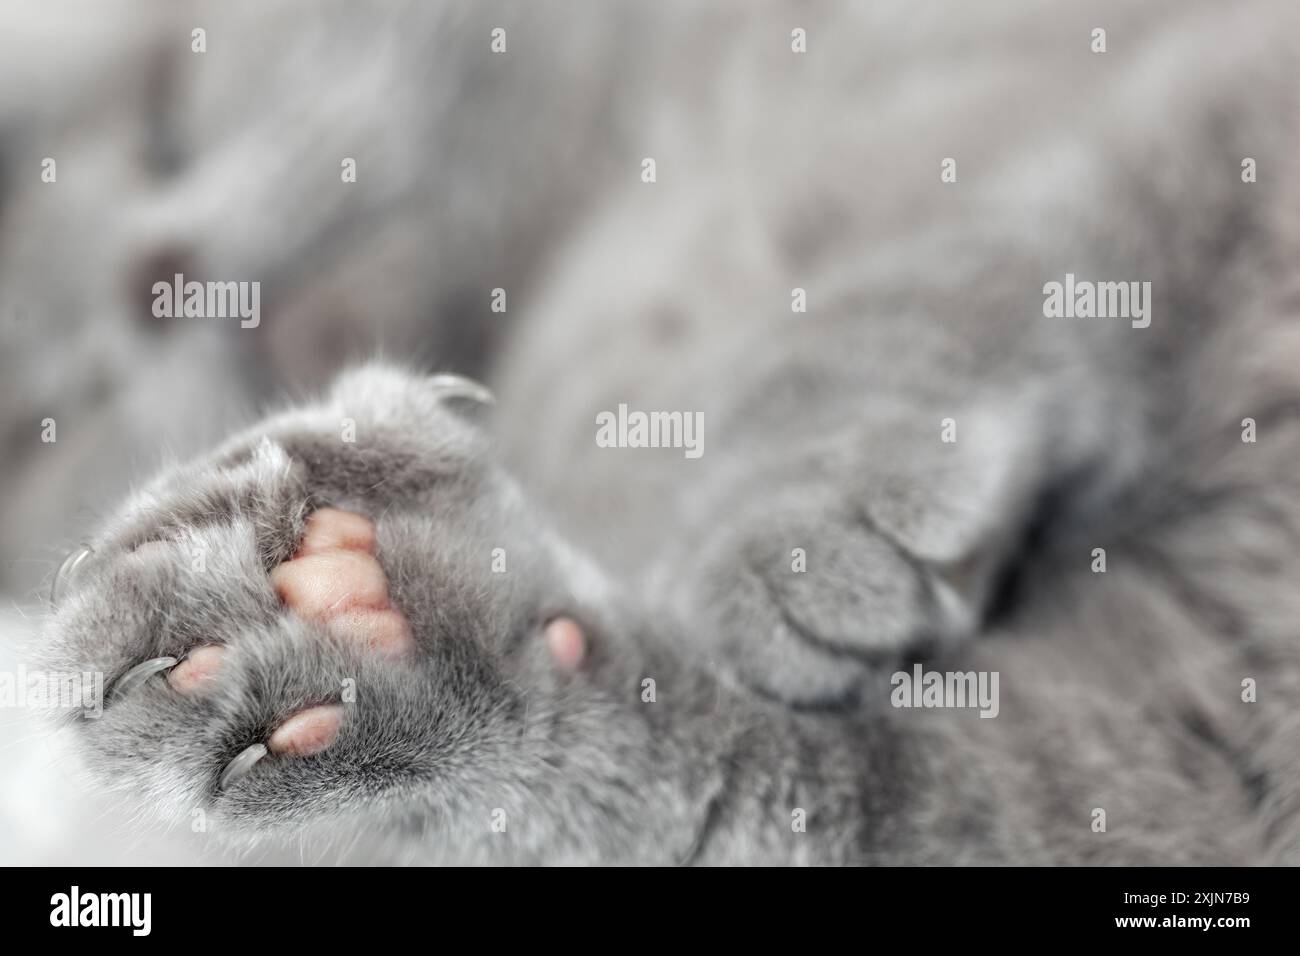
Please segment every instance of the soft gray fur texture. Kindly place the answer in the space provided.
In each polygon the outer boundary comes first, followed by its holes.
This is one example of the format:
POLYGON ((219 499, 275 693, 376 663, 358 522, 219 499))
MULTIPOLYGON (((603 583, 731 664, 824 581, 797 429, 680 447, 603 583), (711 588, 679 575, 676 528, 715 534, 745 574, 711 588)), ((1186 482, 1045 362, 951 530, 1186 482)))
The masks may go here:
MULTIPOLYGON (((525 182, 490 214, 468 202, 465 227, 412 226, 440 243, 397 279, 385 303, 486 300, 495 269, 529 277, 511 290, 510 315, 453 324, 436 308, 388 326, 464 345, 466 359, 417 370, 374 361, 345 373, 322 400, 294 406, 139 491, 93 540, 97 556, 50 619, 44 647, 53 664, 119 676, 138 661, 212 641, 235 647, 237 668, 212 701, 181 700, 160 679, 77 728, 96 767, 174 820, 204 808, 216 832, 238 842, 284 833, 370 843, 397 861, 551 863, 1300 863, 1300 340, 1296 264, 1300 259, 1300 29, 1290 3, 1152 5, 1159 13, 992 4, 975 40, 943 29, 943 5, 920 4, 917 16, 831 5, 737 20, 642 4, 561 29, 512 9, 518 83, 572 51, 607 50, 609 84, 576 71, 555 76, 556 104, 577 90, 596 100, 544 123, 492 124, 493 102, 513 116, 511 79, 484 80, 478 59, 455 66, 489 88, 476 115, 440 107, 425 138, 444 147, 483 196, 525 182), (292 552, 306 513, 326 503, 374 517, 395 601, 410 616, 421 652, 415 665, 375 661, 329 640, 279 607, 266 573, 292 552), (336 746, 311 759, 268 759, 225 792, 215 786, 224 764, 298 708, 335 697, 349 677, 358 689, 336 746), (920 659, 930 669, 1000 673, 1000 715, 892 709, 888 676, 920 659), (1044 318, 1042 286, 1070 272, 1087 279, 1152 282, 1153 322, 1044 318), (618 407, 704 412, 706 453, 596 447, 595 415, 618 407), (543 620, 572 613, 590 633, 592 657, 575 677, 557 674, 538 640, 543 620), (499 397, 481 410, 425 373, 446 368, 482 372, 499 397), (916 75, 908 63, 918 48, 943 59, 944 69, 916 75), (681 103, 714 100, 728 122, 707 123, 681 103), (789 54, 789 26, 809 28, 808 57, 789 54), (1091 54, 1087 31, 1108 25, 1111 53, 1091 54), (957 157, 958 183, 939 183, 939 159, 957 157), (644 155, 660 161, 653 187, 636 178, 644 155), (487 245, 501 256, 475 272, 470 251, 487 245), (808 313, 791 314, 791 288, 808 289, 808 313), (1259 182, 1241 182, 1242 157, 1258 160, 1259 182), (996 68, 999 43, 1016 52, 1014 70, 996 68), (1242 702, 1242 679, 1258 681, 1258 702, 1242 702), (955 419, 958 441, 940 442, 942 419, 955 419), (1245 417, 1257 420, 1258 442, 1240 440, 1245 417), (492 573, 492 549, 505 549, 508 572, 492 573), (807 572, 791 572, 792 549, 807 551, 807 572), (1092 572, 1093 548, 1106 549, 1107 573, 1092 572), (341 441, 342 419, 356 420, 356 443, 341 441), (1106 809, 1107 832, 1093 832, 1093 808, 1106 809)), ((256 274, 261 255, 231 229, 199 251, 224 277, 256 274)), ((323 333, 299 307, 267 339, 271 366, 323 333)), ((499 15, 449 6, 434 35, 483 39, 499 15)), ((357 214, 312 205, 317 239, 357 214)))

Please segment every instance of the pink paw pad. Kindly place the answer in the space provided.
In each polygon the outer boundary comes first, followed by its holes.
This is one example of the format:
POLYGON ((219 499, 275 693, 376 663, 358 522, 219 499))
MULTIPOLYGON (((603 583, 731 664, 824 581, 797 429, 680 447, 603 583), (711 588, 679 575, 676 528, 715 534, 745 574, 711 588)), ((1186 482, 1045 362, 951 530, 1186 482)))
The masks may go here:
POLYGON ((201 646, 193 650, 167 673, 167 680, 173 689, 183 694, 192 695, 201 693, 210 688, 217 679, 226 650, 217 646, 201 646))
POLYGON ((555 663, 560 669, 570 673, 575 672, 580 668, 586 656, 587 650, 586 638, 580 627, 571 617, 557 617, 546 623, 543 632, 543 637, 555 663))
POLYGON ((373 524, 363 516, 334 508, 322 508, 311 515, 296 557, 272 570, 271 582, 284 604, 306 618, 325 624, 333 633, 380 653, 399 656, 414 649, 414 641, 407 618, 390 604, 387 579, 374 555, 375 539, 373 524))
MULTIPOLYGON (((386 576, 374 555, 376 544, 374 525, 363 516, 335 508, 320 508, 309 517, 303 539, 294 557, 274 569, 269 578, 284 605, 307 619, 324 624, 331 632, 383 655, 402 656, 415 648, 408 619, 390 603, 386 576)), ((333 704, 310 707, 293 715, 271 733, 265 749, 277 755, 303 757, 322 752, 334 742, 343 723, 343 707, 333 704)), ((195 695, 208 691, 219 678, 226 649, 213 646, 197 647, 170 671, 167 682, 180 694, 195 695)))
MULTIPOLYGON (((391 604, 386 576, 376 558, 375 526, 361 515, 334 508, 320 508, 309 517, 303 539, 293 558, 273 569, 269 579, 284 605, 304 618, 323 624, 336 636, 383 655, 400 657, 414 650, 414 639, 408 619, 391 604)), ((328 749, 338 737, 344 718, 344 708, 337 704, 322 704, 298 711, 273 730, 265 744, 255 744, 230 765, 222 780, 223 786, 247 772, 265 753, 289 757, 308 757, 328 749)), ((213 645, 196 648, 170 671, 166 680, 179 694, 198 695, 208 691, 219 678, 226 650, 213 645)), ((586 635, 574 619, 560 615, 547 621, 540 634, 557 668, 571 674, 581 669, 589 650, 586 635)))
MULTIPOLYGON (((309 517, 303 539, 294 558, 275 568, 270 575, 273 587, 286 606, 306 618, 324 624, 331 632, 375 652, 399 657, 414 649, 414 640, 407 618, 390 603, 386 576, 374 555, 376 544, 374 525, 363 516, 335 508, 321 508, 309 517)), ((271 753, 306 757, 324 750, 334 742, 343 721, 343 708, 337 705, 322 705, 296 713, 272 733, 267 743, 271 753)))
POLYGON ((334 704, 312 707, 294 714, 273 732, 268 741, 268 747, 271 753, 301 757, 310 756, 328 748, 336 738, 343 720, 343 709, 341 705, 334 704))

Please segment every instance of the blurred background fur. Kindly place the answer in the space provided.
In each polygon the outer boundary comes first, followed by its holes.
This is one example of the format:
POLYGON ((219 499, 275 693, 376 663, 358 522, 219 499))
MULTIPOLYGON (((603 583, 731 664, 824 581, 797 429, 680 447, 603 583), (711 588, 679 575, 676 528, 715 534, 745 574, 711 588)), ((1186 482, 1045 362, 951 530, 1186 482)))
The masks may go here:
MULTIPOLYGON (((1296 372, 1296 202, 1295 19, 1283 3, 808 3, 482 3, 9 0, 0 13, 0 581, 6 599, 4 664, 40 607, 53 570, 82 530, 160 464, 209 446, 267 402, 317 389, 351 359, 386 353, 434 370, 467 373, 523 398, 558 373, 585 377, 600 328, 643 337, 647 368, 672 369, 684 302, 739 327, 761 294, 780 300, 805 272, 949 281, 957 259, 914 237, 952 228, 987 252, 1013 240, 1051 249, 1099 249, 1116 279, 1164 278, 1156 323, 1129 367, 1099 387, 1148 410, 1141 435, 1116 433, 1118 470, 1133 478, 1124 456, 1188 404, 1216 405, 1227 427, 1251 411, 1295 442, 1296 372), (262 282, 263 321, 255 332, 230 321, 154 318, 151 285, 179 272, 189 278, 262 282), (1159 369, 1197 335, 1215 342, 1160 400, 1133 391, 1133 369, 1159 369), (1241 203, 1237 163, 1244 154, 1260 158, 1262 195, 1241 203), (638 170, 643 156, 659 159, 654 209, 646 207, 638 170), (959 186, 940 189, 939 159, 959 157, 959 186), (507 28, 508 55, 487 57, 490 29, 507 28), (792 57, 788 32, 806 27, 810 53, 792 57), (1108 29, 1108 53, 1088 49, 1092 27, 1108 29), (340 184, 342 158, 357 160, 358 184, 340 184), (57 160, 57 185, 39 181, 42 158, 57 160), (58 443, 39 441, 44 417, 58 421, 58 443), (508 289, 509 311, 490 311, 495 287, 508 289), (207 53, 190 52, 193 28, 206 30, 207 53)), ((147 836, 84 791, 53 739, 9 712, 0 739, 7 767, 0 799, 0 860, 19 863, 196 858, 204 841, 147 836)), ((1187 547, 1224 544, 1224 559, 1205 558, 1234 610, 1271 634, 1294 632, 1297 608, 1276 584, 1298 563, 1284 544, 1260 548, 1277 567, 1255 569, 1226 543, 1262 533, 1250 518, 1222 512, 1187 547)), ((1283 706, 1256 732, 1277 786, 1262 795, 1279 846, 1295 848, 1300 768, 1285 740, 1297 717, 1283 706)), ((518 418, 509 444, 551 490, 575 461, 552 431, 518 418)), ((1239 480, 1262 509, 1293 494, 1294 445, 1239 480)), ((1173 438, 1159 452, 1185 488, 1224 465, 1173 438)), ((1288 676, 1273 691, 1295 702, 1294 651, 1271 643, 1264 665, 1288 676)), ((551 497, 555 511, 617 509, 623 502, 551 497)), ((1273 522, 1295 531, 1295 503, 1273 522)), ((625 538, 600 556, 617 564, 625 538)), ((946 371, 915 367, 918 380, 946 371)))

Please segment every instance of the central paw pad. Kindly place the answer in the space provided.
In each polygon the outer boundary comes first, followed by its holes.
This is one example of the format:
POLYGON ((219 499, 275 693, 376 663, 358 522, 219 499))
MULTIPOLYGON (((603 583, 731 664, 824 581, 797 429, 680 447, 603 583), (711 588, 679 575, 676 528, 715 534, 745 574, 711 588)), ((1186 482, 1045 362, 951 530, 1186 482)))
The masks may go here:
MULTIPOLYGON (((390 604, 386 577, 375 557, 375 536, 373 524, 363 516, 333 508, 321 508, 310 516, 301 545, 293 558, 272 570, 271 583, 287 608, 378 654, 401 657, 415 648, 410 626, 405 616, 390 604)), ((311 707, 294 714, 271 733, 265 745, 269 753, 292 756, 309 756, 327 749, 336 739, 343 720, 343 707, 331 704, 311 707)), ((186 695, 200 695, 210 690, 221 678, 225 648, 204 645, 191 651, 166 677, 173 690, 186 695)))
POLYGON ((311 515, 301 546, 293 559, 275 568, 270 578, 283 603, 303 616, 322 623, 340 635, 381 653, 399 657, 413 649, 414 643, 406 617, 390 605, 386 576, 374 556, 375 542, 373 525, 362 516, 332 508, 322 508, 311 515))

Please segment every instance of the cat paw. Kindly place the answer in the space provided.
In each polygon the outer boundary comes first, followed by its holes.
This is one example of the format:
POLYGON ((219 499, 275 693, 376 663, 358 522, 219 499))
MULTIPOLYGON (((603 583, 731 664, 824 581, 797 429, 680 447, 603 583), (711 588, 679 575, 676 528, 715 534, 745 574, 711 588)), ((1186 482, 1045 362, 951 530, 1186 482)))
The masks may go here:
POLYGON ((299 828, 312 820, 386 808, 408 816, 468 795, 466 772, 523 734, 530 696, 558 689, 588 655, 587 632, 572 615, 578 605, 547 535, 491 460, 483 433, 456 403, 485 398, 468 384, 371 367, 344 377, 327 401, 273 417, 196 464, 169 470, 134 499, 59 576, 44 654, 48 671, 103 675, 103 712, 74 718, 90 763, 110 784, 141 794, 166 817, 184 819, 200 808, 214 824, 245 833, 299 828))
POLYGON ((718 657, 729 662, 741 681, 762 694, 796 705, 814 708, 850 706, 860 699, 872 676, 890 672, 911 658, 969 634, 974 620, 956 573, 920 557, 873 519, 868 510, 838 496, 809 494, 784 500, 759 515, 739 521, 704 548, 687 592, 688 616, 707 622, 719 645, 718 657))
POLYGON ((725 489, 714 510, 717 520, 704 536, 687 536, 665 566, 687 569, 674 577, 672 601, 688 619, 702 621, 720 643, 718 653, 750 687, 792 704, 814 707, 850 706, 867 699, 888 702, 888 683, 878 679, 933 653, 956 647, 983 629, 1030 529, 1053 469, 1063 466, 1044 450, 1042 403, 1030 395, 982 397, 961 411, 962 442, 944 443, 939 432, 916 426, 910 414, 897 421, 882 419, 866 434, 855 427, 829 436, 725 489))

